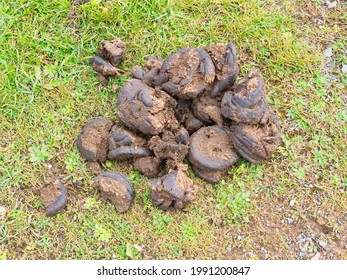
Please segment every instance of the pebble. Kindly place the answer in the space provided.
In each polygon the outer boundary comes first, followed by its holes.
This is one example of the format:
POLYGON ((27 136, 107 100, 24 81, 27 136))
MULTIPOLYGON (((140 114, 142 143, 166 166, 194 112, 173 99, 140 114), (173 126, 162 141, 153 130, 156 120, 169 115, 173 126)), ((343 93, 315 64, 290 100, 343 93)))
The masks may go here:
POLYGON ((291 224, 295 221, 291 218, 287 218, 288 225, 289 224, 291 224))
POLYGON ((312 260, 319 260, 321 255, 318 251, 311 259, 312 260))
POLYGON ((295 203, 295 200, 291 200, 289 204, 291 208, 292 207, 293 207, 295 203))
POLYGON ((331 9, 336 7, 337 5, 337 1, 331 2, 327 0, 325 1, 328 7, 328 9, 331 9))
POLYGON ((332 47, 327 48, 326 51, 325 49, 323 53, 325 57, 329 57, 333 56, 332 47))
POLYGON ((326 248, 328 244, 328 243, 322 240, 319 240, 318 244, 319 242, 319 244, 322 248, 326 248))
POLYGON ((342 68, 342 73, 346 74, 347 72, 347 65, 343 65, 342 68))
POLYGON ((0 206, 0 216, 5 215, 6 211, 6 208, 4 206, 0 206))

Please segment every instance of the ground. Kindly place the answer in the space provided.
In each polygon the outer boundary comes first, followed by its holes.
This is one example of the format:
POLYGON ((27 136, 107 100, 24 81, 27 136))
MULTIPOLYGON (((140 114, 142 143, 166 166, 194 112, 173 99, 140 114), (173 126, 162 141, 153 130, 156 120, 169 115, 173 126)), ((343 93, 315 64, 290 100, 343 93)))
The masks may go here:
POLYGON ((347 259, 347 111, 347 74, 342 72, 342 67, 347 64, 347 6, 345 1, 337 1, 336 7, 328 7, 327 1, 315 0, 302 1, 292 0, 265 1, 261 0, 211 1, 197 0, 181 1, 100 1, 66 1, 20 0, 10 3, 0 0, 0 49, 0 153, 0 259, 317 259, 347 259), (237 48, 242 77, 251 67, 259 67, 266 82, 267 100, 278 115, 282 131, 282 142, 274 157, 258 166, 241 160, 217 186, 205 183, 190 172, 190 176, 199 187, 197 198, 184 212, 165 212, 152 206, 149 197, 148 179, 126 166, 106 161, 104 171, 124 171, 135 185, 136 197, 130 210, 123 214, 117 213, 113 205, 102 201, 98 192, 90 183, 94 175, 88 170, 78 152, 75 142, 83 125, 95 117, 101 116, 115 120, 117 90, 129 78, 131 66, 144 64, 146 55, 160 55, 164 58, 179 48, 202 47, 212 43, 233 41, 237 48), (127 45, 127 58, 120 66, 126 73, 112 80, 105 88, 101 85, 87 61, 95 54, 100 40, 120 37, 127 45), (52 168, 61 171, 60 178, 68 188, 68 202, 66 210, 54 217, 47 218, 40 194, 46 176, 52 168))

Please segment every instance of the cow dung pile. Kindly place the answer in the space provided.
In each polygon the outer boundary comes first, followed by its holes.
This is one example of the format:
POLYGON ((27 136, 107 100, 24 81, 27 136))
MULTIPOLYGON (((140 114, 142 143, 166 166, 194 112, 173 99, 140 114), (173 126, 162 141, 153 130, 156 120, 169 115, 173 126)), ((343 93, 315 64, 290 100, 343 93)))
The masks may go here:
MULTIPOLYGON (((196 175, 210 183, 217 183, 237 161, 241 157, 253 163, 260 163, 268 158, 274 153, 280 142, 280 129, 277 117, 266 102, 264 80, 258 69, 252 69, 239 84, 236 83, 239 72, 235 46, 231 43, 225 44, 217 43, 204 48, 187 48, 178 50, 170 55, 164 60, 159 57, 150 56, 143 66, 134 66, 131 72, 132 78, 120 89, 117 99, 117 116, 121 124, 117 124, 111 120, 99 117, 92 120, 83 127, 77 141, 77 147, 90 166, 94 166, 99 174, 93 181, 93 185, 100 190, 102 198, 111 201, 119 212, 128 211, 135 194, 135 190, 129 179, 124 174, 117 172, 100 172, 99 164, 107 160, 114 160, 125 163, 131 163, 135 169, 153 180, 148 182, 151 188, 150 197, 154 205, 164 210, 171 209, 182 209, 195 198, 197 189, 193 182, 187 175, 188 166, 185 159, 187 159, 196 175)), ((112 41, 102 41, 99 50, 100 56, 93 57, 90 62, 102 83, 107 83, 108 78, 122 73, 118 66, 125 57, 126 46, 119 38, 112 41)))

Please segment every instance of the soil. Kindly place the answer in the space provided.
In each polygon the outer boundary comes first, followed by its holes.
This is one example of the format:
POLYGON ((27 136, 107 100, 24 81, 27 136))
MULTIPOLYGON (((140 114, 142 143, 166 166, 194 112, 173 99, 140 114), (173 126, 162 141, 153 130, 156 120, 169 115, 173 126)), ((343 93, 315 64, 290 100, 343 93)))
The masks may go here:
POLYGON ((64 184, 60 181, 58 177, 54 176, 53 178, 46 181, 46 187, 41 190, 41 196, 43 203, 46 207, 46 216, 53 216, 60 212, 65 208, 67 200, 67 190, 64 184))
POLYGON ((77 140, 77 146, 81 154, 86 160, 91 161, 100 161, 102 162, 106 160, 108 152, 110 131, 113 124, 112 121, 104 118, 96 118, 91 121, 85 125, 82 129, 82 131, 77 140))
POLYGON ((265 123, 267 119, 269 113, 269 109, 268 105, 265 100, 265 93, 264 82, 262 76, 256 69, 252 69, 247 75, 245 81, 240 84, 236 86, 235 92, 227 92, 223 97, 221 105, 221 111, 224 117, 228 118, 238 123, 246 123, 250 124, 265 123))
POLYGON ((102 197, 105 201, 110 200, 116 207, 117 211, 122 212, 126 212, 130 207, 131 203, 133 200, 135 195, 135 191, 133 186, 129 179, 125 175, 121 173, 115 172, 105 172, 98 175, 93 181, 93 186, 99 189, 102 197))
POLYGON ((135 170, 137 170, 146 176, 150 178, 156 177, 160 176, 163 171, 164 165, 164 161, 160 158, 152 156, 150 157, 143 157, 136 160, 133 165, 135 170))
POLYGON ((238 153, 247 160, 253 163, 260 163, 264 160, 269 158, 276 150, 280 142, 280 128, 277 117, 271 110, 268 120, 265 124, 250 125, 246 124, 237 124, 232 127, 233 130, 232 137, 235 147, 238 153))
POLYGON ((188 158, 191 163, 197 167, 204 170, 208 170, 212 171, 217 170, 219 171, 224 170, 232 165, 236 162, 239 157, 234 148, 230 135, 230 131, 226 128, 221 128, 217 126, 212 126, 208 127, 204 127, 195 132, 191 137, 188 158))
POLYGON ((163 90, 176 97, 183 99, 188 99, 195 98, 205 90, 209 84, 213 83, 215 76, 215 68, 210 56, 202 49, 189 48, 185 49, 180 49, 169 56, 163 63, 158 76, 154 82, 154 86, 160 86, 163 90))
POLYGON ((205 49, 210 56, 215 66, 216 78, 212 86, 211 96, 217 96, 221 93, 233 86, 236 81, 237 76, 239 73, 239 67, 237 63, 236 54, 236 48, 230 41, 227 45, 219 43, 214 44, 207 47, 205 49))
POLYGON ((178 210, 182 209, 191 201, 195 198, 196 192, 196 188, 193 183, 193 182, 184 172, 180 170, 175 170, 177 171, 172 171, 158 179, 149 182, 151 188, 150 197, 152 201, 153 205, 157 206, 164 210, 167 210, 171 208, 178 209, 178 210))
POLYGON ((113 39, 112 41, 102 40, 99 47, 99 51, 100 55, 110 62, 113 66, 117 67, 125 58, 126 50, 126 46, 124 42, 118 38, 113 39))

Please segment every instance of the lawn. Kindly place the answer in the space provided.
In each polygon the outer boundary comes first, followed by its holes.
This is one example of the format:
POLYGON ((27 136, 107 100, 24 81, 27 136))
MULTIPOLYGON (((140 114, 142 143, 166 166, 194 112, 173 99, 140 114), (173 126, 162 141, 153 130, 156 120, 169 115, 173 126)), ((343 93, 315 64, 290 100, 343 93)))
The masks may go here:
POLYGON ((323 0, 279 0, 275 1, 251 0, 219 1, 191 0, 174 1, 96 0, 84 4, 66 0, 19 0, 11 2, 0 0, 0 209, 0 259, 312 259, 347 259, 347 74, 342 72, 342 66, 347 64, 347 3, 339 0, 335 8, 329 8, 323 0), (102 201, 97 190, 91 186, 92 175, 79 154, 75 142, 83 125, 95 117, 101 116, 115 120, 117 88, 121 87, 130 76, 132 66, 144 64, 146 55, 160 55, 164 58, 179 48, 204 47, 212 43, 231 41, 236 45, 241 72, 238 81, 254 66, 260 69, 266 82, 267 100, 278 116, 282 131, 282 143, 270 160, 258 166, 240 159, 224 179, 214 186, 196 177, 190 169, 189 174, 199 189, 196 200, 184 211, 165 212, 152 206, 149 196, 148 179, 132 169, 130 165, 107 161, 102 169, 125 172, 136 188, 136 197, 128 213, 119 214, 113 205, 102 201), (126 73, 110 81, 106 87, 100 86, 95 73, 89 65, 89 60, 96 52, 101 40, 120 37, 127 44, 127 58, 120 66, 126 73), (52 167, 61 169, 61 178, 69 192, 67 208, 55 217, 47 218, 40 194, 46 175, 52 167), (331 55, 325 55, 331 47, 331 55))

